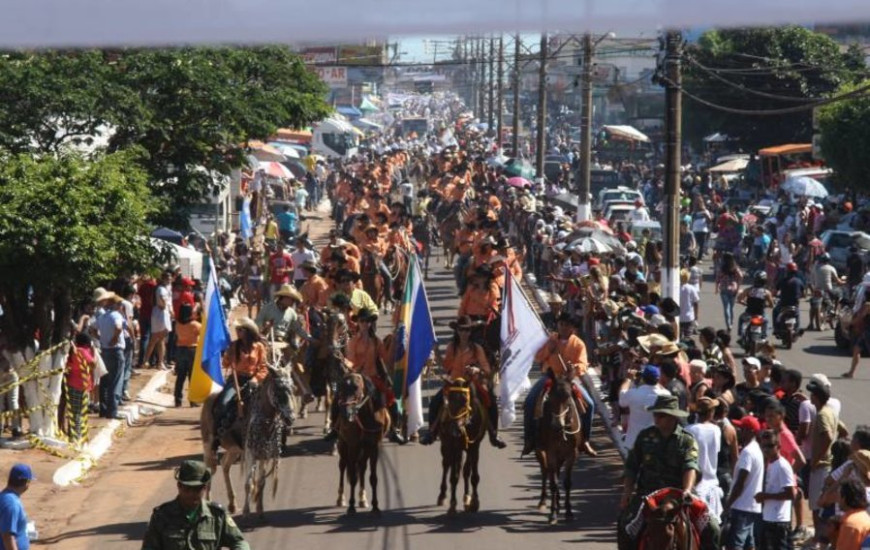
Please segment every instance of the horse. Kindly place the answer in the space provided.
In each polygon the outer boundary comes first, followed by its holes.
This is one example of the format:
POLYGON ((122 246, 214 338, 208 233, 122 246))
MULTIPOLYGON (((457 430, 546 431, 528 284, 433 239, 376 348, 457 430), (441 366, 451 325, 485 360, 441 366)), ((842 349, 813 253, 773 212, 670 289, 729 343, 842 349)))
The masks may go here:
POLYGON ((290 373, 283 369, 268 366, 268 373, 264 380, 253 389, 243 414, 223 436, 218 434, 213 409, 219 394, 214 394, 208 397, 202 407, 200 427, 204 461, 214 475, 218 465, 218 457, 214 447, 215 439, 226 451, 220 462, 228 494, 228 510, 231 514, 236 512, 235 494, 230 475, 230 469, 244 454, 245 460, 243 467, 246 474, 246 491, 244 509, 245 516, 249 514, 249 503, 252 498, 257 502, 257 511, 262 519, 263 515, 262 492, 268 477, 273 477, 273 495, 277 491, 278 475, 278 457, 280 453, 280 439, 284 425, 293 423, 292 397, 293 389, 290 373), (271 462, 271 468, 266 472, 266 462, 271 462), (257 469, 257 477, 251 474, 253 468, 257 469))
POLYGON ((452 269, 454 265, 455 255, 457 250, 456 233, 461 227, 464 210, 459 202, 442 202, 436 211, 436 220, 438 220, 438 229, 441 239, 445 260, 445 268, 452 269))
POLYGON ((371 510, 374 515, 380 514, 377 490, 377 469, 381 444, 390 427, 390 417, 385 407, 376 407, 374 394, 377 390, 358 373, 350 373, 343 378, 338 387, 337 397, 339 404, 340 415, 338 421, 339 483, 337 506, 345 506, 344 480, 346 471, 350 492, 347 514, 352 515, 356 513, 355 490, 359 481, 359 504, 362 509, 368 506, 365 490, 365 475, 367 467, 371 470, 369 480, 372 493, 371 510))
POLYGON ((392 296, 388 297, 391 303, 402 300, 403 296, 409 258, 408 253, 400 247, 394 245, 390 247, 384 258, 384 262, 391 274, 392 278, 392 296))
POLYGON ((312 392, 318 399, 317 411, 326 410, 323 433, 328 434, 331 430, 331 419, 329 413, 336 388, 346 371, 343 361, 343 352, 348 338, 346 321, 342 315, 333 312, 326 314, 325 321, 321 315, 318 327, 319 338, 311 353, 312 358, 310 367, 311 385, 312 392))
POLYGON ((385 296, 384 289, 386 284, 383 279, 384 275, 380 271, 377 258, 371 251, 363 250, 362 257, 360 263, 360 272, 363 288, 372 299, 380 311, 391 297, 385 296))
POLYGON ((451 489, 451 497, 448 514, 455 515, 457 504, 456 491, 461 469, 464 482, 464 509, 468 512, 478 512, 480 505, 478 491, 480 445, 487 432, 488 418, 486 409, 473 393, 473 385, 470 381, 460 378, 445 384, 444 391, 444 405, 441 411, 438 434, 441 442, 442 476, 437 505, 443 507, 446 498, 448 470, 450 475, 451 489), (469 495, 469 480, 473 492, 469 495))
POLYGON ((691 503, 686 503, 682 498, 682 491, 675 489, 669 489, 661 500, 655 503, 655 499, 646 498, 646 507, 644 511, 644 518, 645 524, 639 540, 638 550, 690 550, 698 547, 699 540, 695 534, 689 511, 691 503))
POLYGON ((541 471, 542 485, 538 509, 543 512, 546 508, 547 488, 548 482, 551 495, 550 510, 548 520, 550 524, 555 524, 559 515, 560 499, 558 480, 560 473, 564 472, 565 506, 565 519, 570 522, 573 518, 570 496, 572 484, 572 470, 584 441, 580 420, 581 411, 576 407, 570 380, 551 377, 553 385, 543 404, 543 409, 537 434, 536 455, 541 471))

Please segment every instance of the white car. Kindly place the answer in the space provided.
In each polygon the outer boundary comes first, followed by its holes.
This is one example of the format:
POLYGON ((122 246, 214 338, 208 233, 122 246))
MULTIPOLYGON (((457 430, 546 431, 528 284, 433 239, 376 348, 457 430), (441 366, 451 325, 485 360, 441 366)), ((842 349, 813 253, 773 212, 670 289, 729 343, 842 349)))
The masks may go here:
POLYGON ((639 200, 643 201, 643 195, 638 191, 627 187, 621 186, 620 187, 604 189, 599 192, 598 199, 598 204, 605 208, 608 202, 613 201, 618 201, 634 203, 634 201, 639 200))

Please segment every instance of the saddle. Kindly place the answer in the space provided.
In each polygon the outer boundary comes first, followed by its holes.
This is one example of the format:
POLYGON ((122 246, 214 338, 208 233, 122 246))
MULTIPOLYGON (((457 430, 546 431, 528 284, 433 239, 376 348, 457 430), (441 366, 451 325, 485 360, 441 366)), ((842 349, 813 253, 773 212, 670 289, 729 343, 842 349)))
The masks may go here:
MULTIPOLYGON (((543 415, 543 406, 547 399, 552 388, 553 382, 550 378, 545 383, 543 390, 539 394, 535 403, 534 412, 534 419, 539 420, 543 415)), ((575 418, 580 426, 580 417, 586 413, 587 407, 584 399, 582 395, 572 382, 573 405, 573 413, 578 416, 575 418)))
MULTIPOLYGON (((625 531, 632 539, 637 540, 641 537, 648 516, 668 500, 675 500, 682 503, 685 496, 682 490, 675 488, 663 488, 652 493, 643 498, 637 512, 625 526, 625 531)), ((691 526, 695 549, 700 547, 700 535, 707 527, 711 520, 707 505, 700 499, 690 496, 691 502, 685 505, 685 512, 691 526)))

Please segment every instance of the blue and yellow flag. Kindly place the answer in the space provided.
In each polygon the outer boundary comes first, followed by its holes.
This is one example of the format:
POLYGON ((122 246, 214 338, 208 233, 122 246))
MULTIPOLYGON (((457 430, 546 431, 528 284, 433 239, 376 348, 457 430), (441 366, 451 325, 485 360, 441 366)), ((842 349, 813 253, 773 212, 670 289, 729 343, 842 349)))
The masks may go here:
POLYGON ((408 433, 415 433, 423 424, 422 387, 420 377, 426 362, 436 342, 436 337, 426 292, 422 281, 421 272, 416 254, 410 254, 403 298, 398 317, 398 321, 395 331, 396 353, 394 365, 394 387, 401 388, 404 406, 408 416, 408 433))
POLYGON ((189 400, 193 403, 202 403, 214 392, 220 391, 224 384, 221 365, 221 355, 230 345, 230 336, 224 312, 220 302, 216 272, 213 260, 210 264, 209 278, 203 306, 201 328, 197 345, 189 390, 189 400))

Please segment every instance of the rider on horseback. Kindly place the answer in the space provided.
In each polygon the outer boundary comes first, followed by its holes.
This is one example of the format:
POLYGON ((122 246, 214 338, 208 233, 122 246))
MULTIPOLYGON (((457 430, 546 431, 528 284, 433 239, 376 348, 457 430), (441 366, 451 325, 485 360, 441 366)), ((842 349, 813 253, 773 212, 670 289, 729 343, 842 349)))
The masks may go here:
MULTIPOLYGON (((557 321, 557 333, 552 335, 536 354, 534 361, 541 364, 543 373, 551 372, 556 377, 570 376, 578 413, 582 413, 581 421, 584 434, 584 450, 592 456, 597 454, 592 448, 588 441, 591 429, 591 422, 594 406, 591 397, 578 381, 587 370, 588 362, 585 343, 574 333, 579 321, 566 312, 561 315, 557 321)), ((544 391, 549 391, 547 376, 542 376, 534 385, 527 396, 524 407, 524 447, 521 454, 523 455, 533 452, 536 444, 536 432, 535 413, 539 399, 544 391)))
MULTIPOLYGON (((443 366, 450 381, 467 378, 469 369, 474 375, 481 371, 488 381, 491 374, 491 369, 485 353, 483 347, 471 340, 471 333, 473 329, 482 326, 481 322, 473 320, 467 316, 460 316, 457 321, 450 322, 450 327, 454 329, 453 339, 447 348, 443 361, 443 366)), ((489 424, 488 428, 490 441, 495 448, 503 448, 507 445, 498 435, 498 415, 497 404, 491 393, 486 382, 480 380, 478 376, 473 376, 475 390, 479 399, 487 409, 489 424)), ((432 398, 428 415, 429 425, 429 431, 421 440, 422 444, 427 445, 432 444, 437 436, 439 418, 444 399, 443 389, 432 398)))
POLYGON ((380 228, 376 225, 369 225, 365 230, 365 240, 359 243, 361 248, 366 252, 370 253, 376 264, 378 270, 382 277, 384 285, 383 291, 383 295, 392 298, 392 293, 391 289, 392 283, 392 276, 384 261, 384 257, 387 251, 387 246, 383 238, 380 237, 380 228))
MULTIPOLYGON (((376 313, 363 309, 357 316, 360 331, 348 342, 346 360, 352 370, 364 376, 367 384, 372 384, 377 391, 369 392, 374 395, 375 404, 377 409, 388 408, 393 429, 389 434, 389 440, 399 444, 405 444, 406 442, 400 431, 400 415, 389 375, 385 365, 386 348, 375 334, 376 325, 378 317, 376 313)), ((330 412, 332 430, 326 437, 327 441, 337 438, 338 400, 333 400, 330 412)))
POLYGON ((233 381, 225 385, 215 402, 213 411, 219 437, 215 438, 214 446, 217 447, 221 438, 231 433, 230 431, 237 418, 241 417, 244 410, 244 403, 258 383, 262 381, 268 373, 266 348, 261 340, 259 328, 253 320, 247 317, 243 317, 234 322, 237 338, 225 352, 223 358, 223 366, 232 372, 233 381), (239 389, 243 395, 238 395, 239 389), (235 402, 237 406, 231 406, 235 402))

